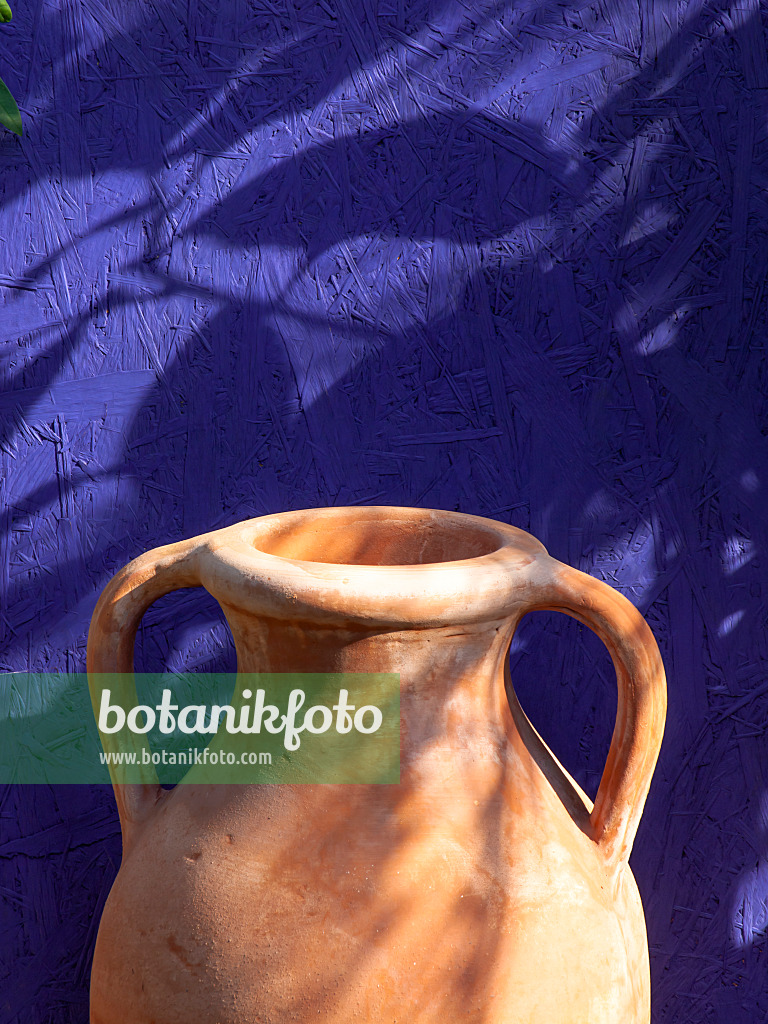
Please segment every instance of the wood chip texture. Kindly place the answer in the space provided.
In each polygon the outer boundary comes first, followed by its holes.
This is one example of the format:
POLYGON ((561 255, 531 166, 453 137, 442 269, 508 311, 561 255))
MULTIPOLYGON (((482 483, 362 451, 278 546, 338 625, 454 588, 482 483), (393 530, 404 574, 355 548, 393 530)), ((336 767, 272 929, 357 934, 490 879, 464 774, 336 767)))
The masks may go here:
MULTIPOLYGON (((653 980, 653 1020, 659 1024, 755 1024, 768 1016, 768 721, 767 640, 768 363, 766 359, 768 127, 767 8, 757 1, 673 0, 310 0, 29 0, 0 35, 0 72, 22 108, 25 137, 0 136, 0 670, 83 671, 87 624, 99 591, 119 566, 148 548, 265 513, 322 505, 373 503, 447 508, 493 517, 532 531, 556 556, 612 584, 639 607, 658 637, 670 680, 670 709, 665 744, 632 861, 647 913, 653 980)), ((0 1022, 70 1024, 86 1021, 89 964, 100 910, 120 861, 120 836, 109 789, 18 787, 0 794, 0 1022)), ((589 792, 597 789, 615 714, 615 677, 600 642, 562 615, 538 613, 525 619, 512 646, 512 671, 522 703, 555 752, 589 792)), ((232 644, 221 614, 205 593, 190 591, 163 599, 148 613, 138 639, 140 669, 233 669, 232 644)))

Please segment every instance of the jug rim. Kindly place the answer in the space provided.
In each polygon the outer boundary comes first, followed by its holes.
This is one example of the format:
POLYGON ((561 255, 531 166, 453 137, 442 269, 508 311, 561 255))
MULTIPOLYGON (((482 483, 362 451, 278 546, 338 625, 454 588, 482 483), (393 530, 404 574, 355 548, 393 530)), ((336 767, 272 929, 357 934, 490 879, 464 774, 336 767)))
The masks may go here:
POLYGON ((537 565, 550 559, 543 545, 531 535, 511 525, 467 513, 407 506, 357 505, 295 510, 250 519, 201 538, 200 568, 203 584, 221 602, 272 617, 364 625, 383 624, 408 628, 484 621, 508 617, 538 575, 537 565), (424 554, 446 552, 454 542, 457 553, 469 556, 428 561, 392 560, 399 541, 408 553, 421 538, 424 554), (359 527, 357 539, 369 557, 387 558, 383 561, 339 561, 339 554, 355 548, 354 526, 359 527), (312 553, 319 549, 327 559, 296 557, 277 552, 312 553), (391 532, 381 540, 376 530, 391 532))

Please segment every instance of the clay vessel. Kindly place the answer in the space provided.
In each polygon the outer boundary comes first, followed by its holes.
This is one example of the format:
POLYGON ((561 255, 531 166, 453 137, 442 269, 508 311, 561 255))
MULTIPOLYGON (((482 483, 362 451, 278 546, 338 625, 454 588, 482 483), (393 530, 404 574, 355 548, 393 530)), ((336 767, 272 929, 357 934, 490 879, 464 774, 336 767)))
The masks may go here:
POLYGON ((322 509, 267 516, 144 554, 118 573, 105 589, 92 618, 87 657, 95 700, 101 672, 132 672, 134 637, 142 614, 155 599, 179 587, 203 586, 218 600, 230 625, 241 672, 397 672, 401 678, 401 783, 394 785, 183 785, 161 789, 150 767, 144 784, 115 787, 124 840, 123 861, 101 919, 92 971, 91 1024, 394 1024, 647 1024, 650 1015, 648 949, 641 901, 627 862, 661 742, 666 700, 663 666, 652 633, 633 605, 606 585, 551 558, 537 539, 508 525, 469 515, 411 508, 359 507, 322 509), (505 675, 509 644, 521 616, 534 609, 558 609, 585 624, 606 643, 616 668, 619 696, 615 731, 594 806, 549 751, 525 716, 505 675))

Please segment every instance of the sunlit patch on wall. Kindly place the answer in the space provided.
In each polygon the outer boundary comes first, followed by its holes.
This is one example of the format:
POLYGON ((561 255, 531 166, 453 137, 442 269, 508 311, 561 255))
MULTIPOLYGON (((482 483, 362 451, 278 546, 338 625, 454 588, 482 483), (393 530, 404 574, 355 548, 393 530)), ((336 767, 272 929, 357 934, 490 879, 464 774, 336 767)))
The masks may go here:
POLYGON ((670 210, 657 202, 650 202, 645 206, 640 215, 635 218, 621 239, 619 244, 622 248, 662 232, 672 225, 679 217, 674 210, 670 210))
POLYGON ((656 555, 656 542, 651 524, 641 520, 619 538, 612 542, 609 549, 599 549, 595 552, 593 574, 599 576, 612 586, 618 589, 637 605, 641 606, 645 594, 653 587, 659 572, 656 555))
POLYGON ((742 475, 740 479, 741 486, 749 493, 753 493, 757 491, 759 487, 759 480, 754 470, 747 470, 742 475))
POLYGON ((636 347, 636 351, 641 354, 650 355, 664 350, 672 346, 676 341, 680 325, 681 316, 677 310, 663 319, 651 330, 645 333, 636 347))
POLYGON ((739 948, 749 946, 768 930, 768 861, 762 859, 755 867, 743 875, 739 882, 733 904, 732 921, 732 942, 739 948))
POLYGON ((718 628, 718 636, 724 637, 730 634, 736 627, 742 619, 745 613, 744 610, 738 610, 724 617, 718 628))
POLYGON ((756 554, 755 546, 751 540, 737 534, 733 534, 725 542, 722 547, 721 556, 727 575, 732 575, 751 561, 756 554))

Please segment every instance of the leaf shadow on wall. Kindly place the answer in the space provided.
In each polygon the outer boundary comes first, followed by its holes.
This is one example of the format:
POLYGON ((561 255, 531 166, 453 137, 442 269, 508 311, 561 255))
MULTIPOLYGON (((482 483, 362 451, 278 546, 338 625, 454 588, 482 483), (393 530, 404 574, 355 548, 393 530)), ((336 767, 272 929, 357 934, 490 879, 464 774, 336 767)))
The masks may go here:
MULTIPOLYGON (((411 82, 422 109, 385 127, 348 128, 343 102, 334 95, 309 131, 300 112, 321 103, 348 74, 367 74, 399 36, 394 32, 373 46, 349 18, 333 29, 337 44, 319 82, 295 76, 296 51, 260 68, 284 83, 277 107, 282 144, 255 146, 230 191, 203 209, 175 188, 185 172, 214 192, 216 173, 198 152, 224 152, 253 129, 233 89, 181 132, 170 170, 156 156, 164 150, 163 121, 150 119, 107 158, 108 165, 167 183, 99 227, 147 235, 142 255, 122 262, 108 286, 96 292, 96 314, 82 298, 38 364, 11 381, 25 388, 48 385, 71 366, 76 373, 101 321, 152 335, 157 316, 177 317, 174 345, 157 361, 159 384, 140 409, 117 427, 103 420, 86 469, 64 457, 67 448, 87 447, 82 424, 26 424, 54 447, 57 471, 12 499, 34 515, 72 496, 72 514, 60 516, 55 575, 36 578, 34 600, 22 574, 8 584, 6 649, 10 660, 27 658, 30 612, 43 607, 53 642, 34 652, 42 668, 68 649, 68 665, 81 663, 84 627, 97 590, 120 564, 146 548, 256 514, 318 504, 372 503, 434 505, 510 519, 543 539, 553 555, 595 570, 639 544, 644 584, 631 595, 646 612, 697 550, 690 516, 667 481, 701 429, 707 436, 702 461, 720 451, 719 479, 733 483, 734 502, 754 535, 765 537, 759 516, 764 460, 747 412, 730 435, 708 421, 709 378, 692 379, 676 345, 684 343, 698 360, 712 331, 694 305, 683 328, 671 326, 679 306, 700 280, 647 276, 641 259, 672 224, 695 239, 714 225, 712 177, 705 175, 665 209, 656 197, 664 166, 644 145, 654 114, 623 113, 676 104, 675 90, 691 91, 703 75, 710 15, 702 14, 659 52, 652 70, 638 69, 577 125, 563 121, 555 138, 534 98, 513 118, 454 106, 456 98, 411 82), (624 162, 632 186, 609 197, 610 170, 624 162), (616 383, 631 414, 606 409, 616 383), (609 296, 584 296, 584 282, 605 281, 609 296), (605 313, 583 329, 591 300, 605 313), (644 544, 644 520, 665 543, 644 544), (591 378, 574 396, 573 373, 591 378), (664 404, 649 378, 672 395, 664 404), (641 479, 623 467, 642 461, 641 479), (693 382, 696 402, 681 394, 693 382)), ((193 599, 182 595, 158 608, 146 629, 159 643, 149 662, 185 645, 174 624, 193 599)), ((707 716, 680 707, 663 756, 670 772, 707 716)), ((23 272, 32 283, 101 237, 85 228, 81 237, 23 272)), ((449 4, 442 41, 463 46, 471 35, 449 4)), ((191 665, 220 666, 228 656, 209 643, 189 652, 191 665)), ((562 725, 551 744, 580 764, 576 730, 562 725)), ((649 921, 651 944, 663 950, 667 924, 664 906, 649 921)), ((550 27, 562 6, 548 5, 525 17, 541 32, 550 27)), ((169 45, 161 22, 142 30, 142 49, 169 45)), ((83 176, 83 159, 62 145, 61 166, 71 178, 83 176)), ((649 823, 661 822, 668 807, 651 797, 649 823)), ((196 66, 179 55, 179 77, 192 79, 196 66)), ((217 616, 210 604, 198 622, 202 633, 217 616)), ((686 992, 698 983, 694 965, 680 983, 686 992)), ((694 579, 710 569, 699 555, 690 572, 694 579)), ((256 79, 268 110, 270 78, 256 79)), ((591 783, 601 761, 598 749, 588 764, 591 783)), ((222 64, 221 82, 238 69, 231 59, 222 64)), ((121 36, 122 59, 139 59, 121 36)), ((527 681, 534 722, 537 694, 527 681)), ((37 157, 41 179, 54 171, 37 157)), ((218 627, 218 645, 226 651, 226 631, 218 627)))

